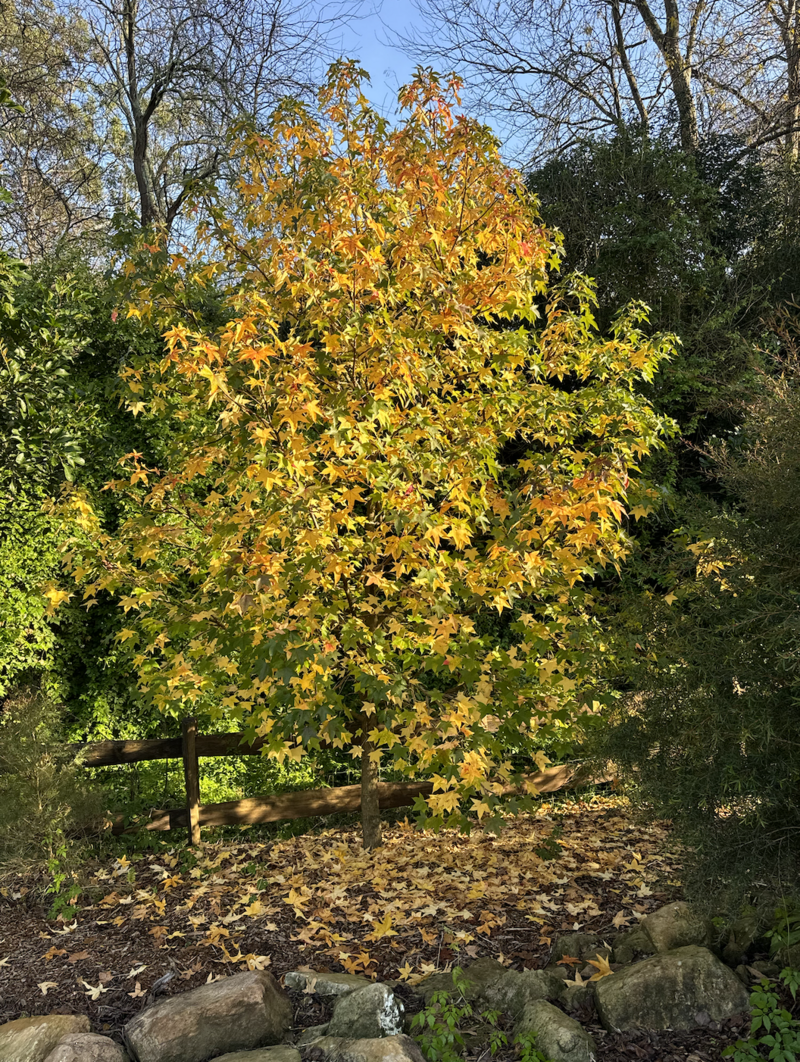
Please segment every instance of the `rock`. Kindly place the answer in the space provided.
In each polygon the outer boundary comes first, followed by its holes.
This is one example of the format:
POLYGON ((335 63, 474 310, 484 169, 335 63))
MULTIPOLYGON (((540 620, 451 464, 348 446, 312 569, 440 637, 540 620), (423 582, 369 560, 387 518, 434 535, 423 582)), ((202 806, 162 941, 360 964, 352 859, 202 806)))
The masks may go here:
POLYGON ((735 967, 746 962, 747 954, 733 938, 724 948, 722 952, 722 958, 728 966, 735 967))
POLYGON ((551 956, 551 965, 565 957, 579 958, 585 961, 590 958, 595 959, 598 951, 607 955, 610 953, 610 949, 603 946, 602 942, 597 935, 580 932, 575 932, 559 937, 554 946, 551 956))
POLYGON ((309 1057, 323 1059, 327 1062, 426 1062, 414 1040, 404 1034, 377 1039, 349 1039, 326 1037, 316 1043, 310 1051, 309 1057))
POLYGON ((697 1017, 705 1012, 707 1020, 720 1021, 749 1010, 748 992, 733 972, 705 948, 693 945, 651 957, 595 982, 596 1006, 602 1023, 608 1030, 617 1031, 639 1028, 652 1031, 671 1029, 689 1029, 698 1024, 697 1017))
POLYGON ((767 978, 773 979, 779 976, 781 968, 776 962, 768 960, 758 960, 751 964, 752 968, 756 970, 767 978))
POLYGON ((545 1000, 540 1000, 527 1005, 520 1020, 515 1027, 515 1035, 519 1036, 528 1033, 535 1033, 535 1048, 553 1062, 595 1062, 597 1049, 593 1037, 584 1030, 579 1023, 545 1000))
POLYGON ((280 1043, 292 1020, 291 1005, 272 975, 264 970, 238 974, 162 1001, 144 1010, 125 1026, 124 1035, 130 1053, 136 1062, 201 1062, 223 1052, 235 1052, 280 1043))
POLYGON ((771 918, 764 907, 760 911, 751 905, 743 908, 735 920, 731 922, 729 944, 737 944, 745 955, 749 953, 761 942, 766 943, 764 934, 769 925, 771 918))
POLYGON ((549 974, 558 978, 563 981, 571 979, 571 973, 569 967, 562 965, 549 964, 543 969, 549 974))
POLYGON ((214 1062, 301 1062, 301 1053, 291 1046, 282 1045, 258 1049, 254 1051, 239 1051, 214 1058, 214 1062))
POLYGON ((652 941, 641 925, 615 937, 612 953, 612 958, 614 962, 622 964, 632 963, 638 954, 651 955, 655 950, 652 941))
POLYGON ((700 917, 691 905, 683 901, 678 901, 655 911, 643 919, 641 925, 657 953, 670 951, 690 945, 704 945, 709 942, 710 934, 708 922, 700 917))
MULTIPOLYGON (((487 990, 508 972, 507 968, 493 958, 485 957, 471 964, 463 970, 463 979, 466 983, 464 994, 468 1000, 484 998, 487 990)), ((454 984, 452 972, 432 975, 418 985, 414 991, 428 1001, 435 993, 443 991, 451 995, 455 994, 457 990, 454 984)))
POLYGON ((129 1062, 128 1056, 124 1049, 108 1037, 90 1033, 70 1033, 63 1037, 54 1049, 46 1058, 46 1062, 129 1062))
POLYGON ((749 988, 752 981, 746 966, 747 965, 741 964, 735 968, 735 974, 744 985, 749 988))
POLYGON ((567 1010, 570 1012, 583 1009, 590 1008, 594 1009, 595 1003, 595 982, 578 985, 567 985, 562 1001, 567 1010))
POLYGON ((296 1042, 297 1046, 306 1046, 313 1043, 325 1035, 328 1031, 329 1027, 329 1023, 325 1023, 317 1026, 313 1026, 305 1028, 296 1042))
POLYGON ((527 1004, 542 999, 557 999, 564 995, 565 988, 564 981, 546 970, 526 970, 521 972, 506 969, 501 977, 484 988, 479 998, 492 1009, 499 1010, 516 1018, 521 1014, 527 1004))
POLYGON ((328 1032, 331 1037, 340 1037, 352 1039, 369 1039, 394 1036, 402 1032, 403 1024, 403 1006, 386 985, 375 983, 340 997, 335 1004, 328 1032))
POLYGON ((370 985, 374 983, 368 979, 355 975, 345 974, 319 974, 307 971, 293 971, 285 974, 284 981, 287 988, 312 991, 321 996, 340 996, 370 985))
POLYGON ((54 1049, 62 1038, 73 1033, 88 1033, 90 1029, 90 1021, 86 1016, 63 1015, 50 1015, 21 1018, 0 1026, 0 1061, 5 1062, 43 1062, 54 1049))

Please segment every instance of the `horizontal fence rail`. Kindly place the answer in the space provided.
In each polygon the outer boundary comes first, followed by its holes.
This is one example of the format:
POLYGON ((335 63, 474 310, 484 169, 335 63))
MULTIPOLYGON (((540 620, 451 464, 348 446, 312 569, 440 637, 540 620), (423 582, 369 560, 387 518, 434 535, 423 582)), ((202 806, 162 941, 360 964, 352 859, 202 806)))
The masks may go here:
MULTIPOLYGON (((152 760, 181 759, 183 755, 183 738, 169 738, 165 739, 131 740, 108 740, 86 743, 76 743, 69 746, 80 766, 91 767, 114 766, 152 760)), ((242 733, 226 733, 205 736, 197 734, 196 743, 197 757, 216 757, 234 755, 253 755, 261 752, 263 741, 259 738, 252 744, 246 743, 242 733)))
MULTIPOLYGON (((250 825, 359 811, 361 803, 361 785, 262 795, 210 805, 200 804, 198 758, 259 754, 264 743, 259 739, 247 744, 244 734, 230 733, 204 736, 197 733, 197 719, 188 717, 181 722, 182 737, 172 739, 112 740, 70 745, 76 764, 87 768, 120 765, 151 760, 182 759, 187 799, 185 808, 151 811, 148 820, 126 825, 122 815, 116 816, 110 827, 114 836, 140 830, 161 831, 179 828, 188 829, 190 844, 195 845, 201 841, 201 826, 250 825)), ((526 777, 526 782, 533 785, 540 794, 612 781, 612 774, 594 775, 580 764, 550 767, 526 777)), ((378 783, 380 809, 412 806, 418 797, 430 795, 434 788, 430 781, 378 783)))

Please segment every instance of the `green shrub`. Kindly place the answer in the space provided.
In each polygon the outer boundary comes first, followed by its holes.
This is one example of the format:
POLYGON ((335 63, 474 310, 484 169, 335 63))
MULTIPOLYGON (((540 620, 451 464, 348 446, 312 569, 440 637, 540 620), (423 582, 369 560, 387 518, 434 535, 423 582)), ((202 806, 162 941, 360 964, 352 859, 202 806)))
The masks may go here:
POLYGON ((74 882, 82 851, 82 842, 100 826, 102 806, 100 796, 88 781, 80 767, 75 766, 62 736, 60 710, 40 692, 27 690, 8 698, 0 708, 0 873, 31 872, 48 872, 50 877, 49 891, 61 893, 74 882))
POLYGON ((796 896, 800 887, 800 812, 796 797, 800 776, 800 745, 797 740, 797 708, 800 703, 800 419, 800 308, 796 307, 770 324, 778 350, 773 377, 764 377, 762 395, 749 404, 741 427, 713 451, 717 485, 726 493, 717 505, 708 503, 665 544, 666 569, 661 586, 650 583, 628 659, 627 690, 618 710, 594 736, 597 751, 618 766, 639 806, 652 816, 671 820, 691 846, 686 885, 699 900, 722 897, 734 909, 746 894, 762 897, 796 896))
MULTIPOLYGON (((800 1055, 800 1022, 780 1003, 776 983, 764 978, 753 990, 750 997, 752 1016, 749 1040, 739 1040, 735 1045, 727 1047, 722 1053, 723 1058, 731 1058, 736 1062, 747 1062, 767 1059, 771 1062, 795 1062, 800 1055)), ((800 972, 785 968, 780 975, 782 983, 791 993, 793 1000, 800 985, 800 972)))

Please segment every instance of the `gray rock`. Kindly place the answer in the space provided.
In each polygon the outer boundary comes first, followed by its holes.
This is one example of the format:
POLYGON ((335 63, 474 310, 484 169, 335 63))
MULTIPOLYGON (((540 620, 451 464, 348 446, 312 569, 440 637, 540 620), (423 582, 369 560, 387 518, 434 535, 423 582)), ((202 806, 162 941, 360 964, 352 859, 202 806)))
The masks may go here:
POLYGON ((720 1021, 749 1010, 748 992, 733 972, 708 950, 698 946, 686 946, 671 952, 662 953, 625 968, 596 982, 595 996, 598 1013, 604 1026, 612 1032, 638 1028, 647 1030, 688 1029, 711 1020, 720 1021))
POLYGON ((492 1009, 499 1010, 516 1018, 521 1014, 527 1004, 542 999, 557 999, 564 995, 565 988, 564 981, 546 970, 526 970, 521 972, 506 969, 500 978, 484 987, 479 998, 492 1009))
POLYGON ((143 1011, 125 1026, 124 1035, 129 1051, 135 1062, 202 1062, 221 1053, 248 1050, 280 1043, 291 1024, 291 1005, 272 975, 265 971, 253 971, 238 974, 162 1001, 143 1011))
POLYGON ((90 1029, 90 1021, 86 1016, 63 1015, 51 1015, 21 1018, 0 1026, 0 1062, 43 1062, 54 1049, 62 1038, 71 1033, 88 1033, 90 1029))
POLYGON ((63 1037, 55 1048, 46 1058, 46 1062, 129 1062, 128 1055, 122 1047, 109 1038, 98 1034, 90 1033, 70 1033, 63 1037))
POLYGON ((331 1037, 340 1037, 352 1039, 370 1039, 393 1036, 402 1032, 403 1024, 403 1006, 386 985, 375 983, 340 997, 335 1004, 328 1032, 331 1037))
POLYGON ((527 1005, 515 1029, 515 1035, 535 1033, 535 1048, 553 1062, 595 1062, 597 1049, 593 1037, 584 1030, 580 1024, 547 1001, 541 1000, 527 1005))
POLYGON ((305 1029, 303 1031, 296 1041, 297 1046, 306 1046, 311 1044, 322 1037, 325 1036, 329 1028, 329 1023, 325 1023, 317 1026, 312 1026, 305 1029))
POLYGON ((572 979, 572 977, 569 966, 553 964, 549 964, 543 969, 549 974, 558 978, 563 981, 572 979))
POLYGON ((249 1051, 239 1051, 215 1058, 213 1062, 301 1062, 301 1053, 291 1046, 281 1045, 249 1051))
POLYGON ((321 1052, 325 1062, 426 1062, 414 1040, 404 1034, 380 1039, 347 1039, 331 1037, 325 1037, 314 1045, 315 1052, 321 1052))
POLYGON ((769 925, 770 919, 765 908, 759 910, 751 905, 742 909, 739 914, 731 923, 729 928, 730 932, 729 945, 734 943, 739 946, 744 954, 751 952, 757 943, 764 941, 764 934, 769 925))
POLYGON ((766 978, 773 979, 779 976, 781 968, 776 962, 769 960, 758 960, 751 964, 752 968, 756 970, 766 978))
MULTIPOLYGON (((463 970, 463 978, 466 983, 464 996, 469 1000, 484 998, 487 990, 504 976, 508 971, 506 967, 492 958, 484 957, 471 964, 463 970)), ((432 975, 418 985, 415 991, 427 1001, 436 993, 443 991, 451 995, 456 993, 452 972, 432 975)))
POLYGON ((670 951, 690 945, 706 945, 710 939, 710 930, 708 922, 699 915, 689 903, 678 901, 659 909, 644 918, 641 925, 657 953, 670 951))
POLYGON ((574 932, 559 937, 553 947, 551 958, 551 963, 555 963, 565 957, 579 958, 585 961, 591 958, 595 958, 598 951, 609 955, 610 949, 604 947, 598 935, 581 932, 574 932))
POLYGON ((643 928, 639 925, 624 933, 618 935, 614 940, 612 951, 612 958, 614 962, 622 964, 632 963, 638 954, 650 955, 654 953, 655 949, 650 938, 643 928))
POLYGON ((594 1008, 595 1004, 595 982, 578 985, 567 985, 562 1001, 567 1010, 571 1012, 577 1010, 588 1007, 594 1008))
POLYGON ((293 971, 285 974, 284 981, 286 987, 314 993, 321 996, 339 996, 373 984, 370 980, 356 975, 344 974, 321 974, 305 971, 293 971))

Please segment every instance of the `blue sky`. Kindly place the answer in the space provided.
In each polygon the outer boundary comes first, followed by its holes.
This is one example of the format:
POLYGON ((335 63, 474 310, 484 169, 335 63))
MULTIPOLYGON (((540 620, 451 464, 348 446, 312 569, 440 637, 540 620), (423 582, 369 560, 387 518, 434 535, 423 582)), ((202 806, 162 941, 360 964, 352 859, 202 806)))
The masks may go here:
POLYGON ((414 62, 399 49, 391 45, 392 31, 404 31, 420 20, 410 0, 375 0, 374 7, 379 11, 353 22, 342 34, 342 51, 346 57, 359 59, 363 68, 370 72, 371 82, 367 96, 379 112, 389 116, 396 112, 396 97, 399 86, 410 81, 413 74, 414 62))
MULTIPOLYGON (((399 87, 412 79, 416 63, 392 43, 397 34, 422 29, 422 20, 411 0, 373 0, 373 13, 353 21, 341 34, 340 53, 349 58, 357 58, 370 75, 371 81, 366 94, 375 108, 387 118, 397 114, 396 100, 399 87)), ((472 116, 486 120, 485 116, 469 108, 466 100, 465 107, 472 116)), ((508 140, 506 147, 513 147, 513 140, 508 140)), ((366 2, 363 9, 369 9, 366 2)))

